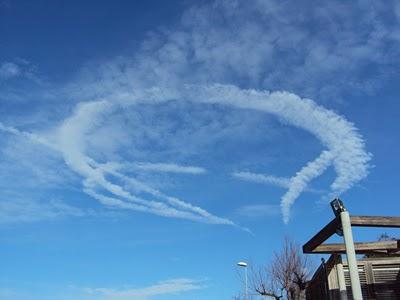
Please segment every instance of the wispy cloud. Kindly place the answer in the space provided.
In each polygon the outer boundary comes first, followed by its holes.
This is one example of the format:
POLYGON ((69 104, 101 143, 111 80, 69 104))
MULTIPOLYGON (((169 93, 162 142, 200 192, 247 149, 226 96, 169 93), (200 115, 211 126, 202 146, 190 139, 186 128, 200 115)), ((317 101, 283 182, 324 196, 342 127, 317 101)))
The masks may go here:
MULTIPOLYGON (((311 181, 322 174, 333 162, 334 154, 328 151, 323 151, 319 157, 313 161, 309 162, 298 172, 291 178, 288 190, 282 198, 281 203, 283 218, 284 222, 287 223, 290 217, 290 209, 294 202, 307 187, 311 181)), ((350 187, 354 182, 367 175, 367 163, 369 159, 369 155, 366 153, 361 153, 364 157, 363 166, 358 166, 354 161, 351 163, 354 167, 361 167, 359 174, 354 174, 357 178, 352 178, 346 170, 343 174, 338 174, 339 176, 345 176, 348 181, 346 189, 350 187)), ((345 190, 336 189, 336 183, 338 180, 337 178, 332 185, 332 193, 340 193, 345 190)))
POLYGON ((293 5, 284 1, 272 0, 263 1, 255 0, 248 5, 239 1, 217 1, 211 3, 193 6, 184 12, 181 23, 177 28, 159 32, 154 30, 144 42, 140 50, 134 58, 123 59, 119 58, 112 62, 104 63, 100 68, 86 72, 84 76, 91 72, 93 77, 91 84, 76 89, 78 94, 89 100, 94 94, 104 96, 114 90, 128 90, 134 87, 147 87, 154 86, 154 82, 162 86, 180 85, 182 81, 194 83, 220 83, 237 84, 271 90, 285 90, 326 102, 333 100, 344 93, 370 93, 377 89, 392 72, 396 72, 399 52, 399 29, 394 25, 396 21, 396 1, 368 5, 363 2, 349 2, 333 1, 311 5, 297 3, 293 5), (370 72, 364 72, 369 67, 370 72), (316 25, 320 29, 315 31, 316 25))
POLYGON ((159 283, 146 287, 140 288, 123 288, 119 289, 109 288, 88 288, 84 289, 85 293, 90 295, 94 295, 98 297, 98 299, 117 300, 129 300, 133 299, 142 300, 146 300, 156 298, 157 296, 170 295, 175 295, 187 292, 201 289, 205 288, 204 281, 194 280, 192 279, 182 278, 180 279, 173 279, 159 282, 159 283))
POLYGON ((19 66, 16 64, 12 62, 2 62, 4 63, 0 64, 0 79, 7 79, 15 77, 17 77, 21 74, 21 70, 19 66))
POLYGON ((25 223, 52 220, 67 217, 80 217, 92 215, 94 211, 84 210, 78 207, 74 207, 63 201, 55 199, 49 201, 43 200, 20 198, 14 196, 7 199, 0 199, 0 224, 4 224, 25 223))
POLYGON ((188 278, 177 278, 157 282, 146 286, 128 285, 108 287, 83 287, 75 285, 55 285, 48 287, 50 285, 30 287, 29 289, 22 287, 18 289, 9 288, 0 288, 0 299, 27 300, 50 300, 54 299, 67 300, 75 299, 84 300, 144 300, 163 299, 166 297, 175 297, 179 296, 192 299, 197 290, 207 289, 207 281, 188 278))
MULTIPOLYGON (((332 164, 338 176, 331 185, 331 193, 338 194, 344 192, 368 174, 368 165, 371 155, 364 150, 364 142, 354 125, 339 115, 318 105, 314 101, 286 92, 277 92, 271 93, 266 91, 244 90, 234 86, 220 85, 201 86, 197 85, 185 85, 177 90, 169 88, 160 88, 145 90, 138 94, 126 95, 112 101, 104 100, 81 103, 71 117, 67 118, 57 130, 57 139, 47 144, 56 146, 62 154, 67 165, 74 171, 84 177, 85 191, 100 201, 121 207, 153 213, 164 216, 182 218, 218 224, 234 224, 229 220, 217 217, 200 208, 178 199, 163 194, 134 179, 137 186, 141 185, 144 191, 163 200, 163 202, 143 199, 131 193, 117 182, 113 181, 108 177, 111 173, 125 179, 130 177, 113 168, 104 168, 113 162, 99 163, 86 154, 87 150, 87 136, 111 112, 121 107, 135 106, 148 101, 156 104, 174 99, 183 99, 197 103, 209 103, 259 111, 271 114, 292 125, 308 131, 315 135, 326 148, 317 159, 309 163, 290 179, 289 184, 286 180, 269 177, 267 181, 287 187, 288 191, 282 198, 281 204, 284 221, 288 222, 290 215, 290 209, 296 199, 308 186, 312 180, 323 173, 332 164), (102 195, 101 189, 115 195, 112 197, 102 195)), ((24 135, 42 142, 42 138, 38 138, 34 135, 24 133, 24 135)), ((2 126, 10 132, 14 131, 2 126)), ((16 134, 22 134, 18 131, 14 130, 16 134)))
MULTIPOLYGON (((64 90, 78 103, 72 114, 66 117, 57 128, 53 128, 53 136, 36 135, 0 124, 0 130, 19 135, 51 147, 61 154, 67 166, 82 178, 85 192, 107 205, 167 216, 218 224, 234 224, 229 220, 216 216, 199 207, 165 194, 125 170, 134 161, 147 160, 142 157, 123 157, 115 155, 113 147, 130 146, 114 140, 124 135, 132 136, 132 144, 140 144, 148 135, 158 142, 174 138, 172 133, 165 137, 157 134, 156 130, 143 133, 139 130, 130 132, 115 128, 108 132, 95 135, 97 129, 103 128, 107 120, 145 105, 153 107, 174 101, 200 105, 212 105, 269 114, 285 123, 310 132, 320 141, 324 151, 314 160, 309 162, 294 175, 288 174, 287 178, 253 176, 253 179, 287 188, 288 192, 280 199, 285 222, 289 220, 291 206, 304 190, 310 189, 309 183, 331 166, 338 174, 329 188, 332 194, 341 194, 367 176, 371 156, 365 149, 365 142, 356 127, 342 116, 312 100, 284 91, 289 90, 302 95, 335 95, 336 90, 365 90, 373 79, 379 75, 368 72, 365 78, 357 75, 368 66, 376 66, 398 55, 398 30, 382 19, 383 10, 393 15, 393 5, 331 2, 308 7, 272 1, 255 1, 248 5, 238 2, 221 1, 189 8, 184 14, 178 28, 150 34, 135 55, 102 63, 98 68, 88 69, 64 90), (99 147, 111 147, 111 155, 102 155, 99 147), (315 33, 310 23, 316 21, 321 31, 315 33), (242 89, 237 86, 257 87, 253 89, 242 89), (119 163, 123 168, 110 168, 119 163), (339 76, 341 80, 331 80, 333 76, 339 76), (271 88, 283 92, 270 92, 271 88), (97 135, 98 143, 92 142, 97 135), (221 19, 227 24, 221 26, 221 19)), ((184 169, 162 164, 142 165, 142 171, 182 171, 200 174, 200 169, 184 169)), ((186 148, 186 141, 176 139, 177 149, 186 148)), ((221 128, 206 127, 218 132, 221 128)), ((251 176, 240 174, 242 178, 251 176)))
MULTIPOLYGON (((90 115, 94 110, 84 110, 88 108, 83 104, 84 112, 81 111, 78 117, 83 116, 83 120, 73 116, 73 121, 67 120, 60 129, 61 133, 56 140, 49 141, 47 137, 43 137, 32 133, 21 131, 12 127, 4 125, 0 123, 0 130, 29 140, 48 147, 55 151, 59 152, 64 158, 67 165, 74 171, 84 177, 83 183, 85 192, 105 205, 126 209, 141 211, 167 217, 182 218, 205 223, 235 225, 232 221, 222 218, 213 215, 201 208, 190 204, 174 197, 168 196, 142 182, 119 171, 120 164, 109 163, 105 164, 98 163, 92 158, 84 154, 85 140, 81 135, 87 132, 92 123, 86 122, 92 117, 91 121, 96 122, 95 115, 90 115), (139 197, 131 193, 122 186, 108 178, 109 175, 120 178, 127 183, 135 187, 135 189, 156 197, 163 201, 147 200, 139 197), (103 190, 115 196, 113 197, 104 195, 103 190)), ((171 168, 171 164, 166 166, 171 168)), ((179 167, 175 164, 175 168, 179 167)), ((45 211, 49 212, 49 208, 45 211)))
MULTIPOLYGON (((220 85, 204 86, 188 85, 178 90, 162 89, 151 89, 141 96, 124 99, 124 104, 136 105, 142 101, 153 99, 157 102, 180 98, 202 103, 212 103, 232 106, 244 109, 251 109, 273 114, 293 125, 308 131, 315 135, 329 150, 325 151, 314 161, 309 163, 289 180, 289 190, 282 198, 282 210, 285 222, 289 221, 289 211, 296 198, 307 188, 309 182, 321 174, 330 165, 334 166, 338 176, 331 185, 332 193, 339 194, 345 191, 368 174, 368 161, 372 158, 364 149, 364 142, 354 125, 339 115, 318 105, 313 100, 303 99, 293 94, 285 92, 279 92, 271 93, 263 91, 249 90, 242 90, 233 86, 220 85), (337 143, 339 139, 341 143, 337 143)), ((283 184, 282 180, 274 180, 283 184)))
POLYGON ((154 172, 176 173, 195 174, 202 174, 207 173, 205 169, 201 167, 191 166, 185 166, 169 163, 150 163, 143 162, 139 163, 136 163, 132 165, 132 167, 140 170, 154 172))
POLYGON ((41 83, 41 80, 36 71, 36 67, 26 60, 19 58, 12 61, 8 61, 0 62, 0 80, 7 80, 17 78, 22 78, 26 79, 31 80, 37 83, 41 83))
POLYGON ((261 174, 249 172, 233 172, 232 176, 239 179, 252 182, 268 184, 273 185, 284 188, 289 188, 290 184, 290 178, 281 177, 270 175, 261 174))
POLYGON ((253 205, 246 205, 238 208, 236 211, 237 214, 245 217, 254 218, 271 217, 275 217, 280 215, 280 207, 279 205, 269 204, 255 204, 253 205))
MULTIPOLYGON (((293 178, 286 177, 272 176, 274 175, 256 173, 245 171, 240 172, 236 172, 232 173, 232 176, 240 180, 251 182, 258 183, 275 186, 280 187, 285 189, 289 189, 292 183, 293 178)), ((321 194, 326 193, 326 191, 314 188, 307 185, 307 187, 303 190, 308 192, 321 194)))
POLYGON ((235 225, 232 221, 212 215, 205 210, 173 197, 167 196, 151 188, 144 183, 129 177, 116 170, 112 170, 102 167, 102 165, 86 154, 86 135, 90 134, 91 130, 99 124, 104 117, 111 111, 115 109, 118 102, 114 103, 103 100, 93 102, 81 103, 71 117, 67 118, 57 130, 57 142, 67 165, 73 170, 84 178, 85 192, 103 203, 123 208, 147 212, 163 216, 181 218, 209 223, 235 225), (125 179, 135 180, 136 186, 140 185, 143 191, 148 193, 153 196, 163 198, 164 202, 143 199, 131 193, 117 182, 113 182, 108 176, 111 173, 125 179), (102 194, 102 190, 112 194, 113 198, 102 194))
POLYGON ((185 97, 190 98, 189 94, 193 95, 194 100, 218 103, 237 107, 257 110, 272 114, 292 125, 310 132, 328 149, 323 151, 317 159, 309 163, 290 179, 289 191, 283 197, 281 202, 284 221, 288 223, 290 208, 295 200, 307 187, 309 182, 326 170, 330 165, 334 166, 337 176, 331 186, 331 194, 340 194, 352 187, 355 183, 367 176, 371 154, 366 152, 364 142, 354 125, 338 114, 319 105, 309 99, 303 99, 296 95, 286 92, 276 92, 272 93, 264 91, 248 90, 242 90, 233 86, 214 85, 209 87, 199 87, 189 86, 185 97))

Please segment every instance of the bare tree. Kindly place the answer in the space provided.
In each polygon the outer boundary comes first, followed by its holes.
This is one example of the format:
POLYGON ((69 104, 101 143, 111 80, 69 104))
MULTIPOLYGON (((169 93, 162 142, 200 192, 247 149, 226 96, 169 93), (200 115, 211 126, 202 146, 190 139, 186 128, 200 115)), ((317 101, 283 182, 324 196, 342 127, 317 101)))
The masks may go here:
POLYGON ((309 262, 306 256, 302 254, 300 248, 292 241, 286 238, 284 242, 282 250, 274 255, 272 262, 269 266, 260 268, 258 270, 252 271, 251 275, 252 287, 255 293, 259 295, 269 297, 276 300, 284 298, 290 300, 298 300, 304 298, 305 291, 309 277, 309 262))
POLYGON ((381 234, 380 234, 378 238, 378 241, 393 241, 398 240, 395 237, 391 236, 386 232, 385 232, 381 234))
POLYGON ((276 279, 272 276, 270 268, 262 266, 256 269, 252 265, 251 270, 251 280, 252 288, 256 294, 263 296, 272 298, 278 300, 282 298, 282 290, 276 279))
MULTIPOLYGON (((400 251, 396 250, 392 250, 372 252, 364 254, 363 258, 381 257, 385 257, 392 254, 397 253, 395 254, 400 254, 400 251)), ((396 241, 397 239, 397 238, 390 235, 386 232, 384 232, 377 237, 377 241, 379 242, 388 241, 396 241)))

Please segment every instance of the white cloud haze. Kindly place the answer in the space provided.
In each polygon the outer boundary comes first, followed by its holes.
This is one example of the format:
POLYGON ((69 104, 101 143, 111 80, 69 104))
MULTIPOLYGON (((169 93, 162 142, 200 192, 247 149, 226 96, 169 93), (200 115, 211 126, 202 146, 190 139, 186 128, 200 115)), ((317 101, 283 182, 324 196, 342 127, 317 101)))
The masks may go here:
POLYGON ((90 215, 94 212, 84 210, 70 205, 66 201, 54 200, 46 201, 34 199, 20 199, 15 197, 11 197, 8 199, 2 199, 0 202, 0 224, 24 223, 47 220, 52 220, 64 217, 81 217, 90 215))
POLYGON ((21 72, 20 67, 16 64, 12 62, 5 62, 0 65, 0 79, 8 79, 10 78, 19 76, 21 72))
POLYGON ((85 293, 91 295, 96 296, 96 299, 113 300, 129 300, 133 299, 138 300, 147 300, 155 298, 156 296, 169 295, 175 295, 190 291, 202 289, 205 287, 202 281, 184 278, 179 279, 173 279, 159 282, 159 283, 146 287, 140 288, 123 288, 119 289, 109 288, 88 288, 84 289, 85 293))
POLYGON ((253 218, 273 217, 278 216, 280 212, 280 208, 279 205, 269 204, 254 204, 252 205, 246 205, 241 207, 237 209, 237 213, 242 216, 253 218))
MULTIPOLYGON (((28 132, 0 124, 1 131, 27 138, 49 147, 61 154, 67 166, 81 177, 84 192, 107 206, 146 212, 167 217, 181 218, 208 223, 234 225, 233 221, 215 215, 189 202, 165 194, 139 178, 139 172, 198 174, 206 173, 205 169, 193 162, 150 160, 158 163, 147 162, 145 156, 127 157, 115 154, 119 149, 141 143, 148 135, 161 144, 175 137, 171 134, 163 137, 156 129, 143 133, 136 127, 129 131, 108 120, 117 120, 119 116, 144 106, 159 107, 166 103, 179 102, 200 107, 210 105, 274 116, 281 122, 309 132, 319 141, 323 149, 320 155, 286 178, 249 175, 253 172, 236 172, 236 177, 274 184, 289 190, 281 197, 281 207, 284 221, 289 222, 291 207, 302 192, 310 190, 309 184, 331 166, 337 175, 330 187, 330 195, 339 195, 367 176, 371 155, 365 149, 364 140, 354 125, 339 114, 311 100, 297 95, 332 96, 338 86, 343 89, 373 89, 370 77, 355 82, 356 75, 369 64, 380 64, 398 53, 388 50, 387 43, 399 43, 399 30, 389 25, 372 21, 380 17, 383 6, 377 3, 376 10, 360 3, 358 10, 346 10, 348 4, 332 3, 325 8, 318 5, 309 9, 298 10, 298 6, 277 1, 254 1, 253 5, 218 0, 210 5, 197 5, 185 11, 178 28, 150 33, 133 57, 125 57, 101 63, 99 67, 89 66, 63 91, 77 103, 72 113, 64 117, 58 125, 48 129, 45 134, 28 132), (314 33, 309 24, 311 16, 325 29, 314 33), (339 74, 343 81, 331 81, 331 74, 339 74), (287 60, 286 53, 291 53, 287 60)), ((176 138, 174 148, 183 150, 196 146, 176 138)), ((222 131, 217 122, 203 131, 204 140, 210 135, 207 130, 222 131)), ((146 121, 135 116, 139 128, 146 121)))
POLYGON ((290 186, 290 178, 279 177, 271 175, 259 174, 254 173, 250 172, 235 172, 231 175, 236 178, 243 180, 259 183, 269 184, 284 188, 289 188, 290 186))
POLYGON ((169 163, 137 163, 132 166, 132 167, 140 170, 147 171, 161 172, 170 173, 176 173, 197 174, 202 174, 207 172, 204 168, 193 166, 185 166, 169 163))
POLYGON ((20 289, 10 288, 0 288, 0 297, 7 299, 23 300, 27 299, 31 300, 35 299, 46 300, 58 299, 63 300, 70 300, 74 299, 85 300, 144 300, 163 299, 166 297, 174 297, 179 296, 183 297, 194 293, 199 290, 206 289, 207 280, 203 280, 187 278, 175 278, 157 282, 143 286, 128 284, 122 286, 98 287, 82 287, 74 285, 64 285, 55 287, 50 293, 44 289, 39 287, 33 289, 27 290, 22 287, 20 289))
MULTIPOLYGON (((280 119, 290 124, 308 131, 315 135, 326 148, 317 159, 309 163, 290 179, 288 186, 288 191, 282 198, 281 204, 284 221, 288 222, 290 215, 290 208, 296 199, 307 187, 310 181, 323 173, 330 164, 334 166, 337 176, 331 186, 331 193, 338 194, 344 192, 368 174, 368 163, 370 156, 364 149, 364 143, 353 124, 347 121, 339 115, 318 105, 311 100, 301 98, 296 95, 285 92, 277 92, 271 93, 266 91, 244 90, 234 86, 220 85, 201 86, 191 85, 185 85, 178 89, 156 89, 144 90, 139 94, 133 94, 118 98, 113 101, 104 100, 81 103, 71 117, 67 118, 57 130, 57 140, 47 143, 56 146, 62 153, 66 164, 74 171, 83 177, 84 191, 104 204, 135 210, 148 212, 164 216, 181 218, 218 224, 234 224, 229 220, 215 216, 200 208, 178 199, 163 194, 146 186, 143 182, 138 182, 148 194, 161 198, 163 202, 143 199, 131 193, 121 185, 108 179, 107 175, 112 174, 133 180, 114 168, 103 167, 113 165, 112 161, 105 164, 99 163, 86 154, 87 148, 87 137, 94 128, 101 125, 103 119, 111 112, 121 107, 126 108, 148 102, 157 104, 162 102, 180 99, 197 103, 211 103, 236 107, 242 109, 251 109, 275 115, 280 119), (104 195, 102 191, 113 194, 112 197, 104 195)), ((26 136, 36 138, 36 135, 26 134, 26 136)))
MULTIPOLYGON (((7 81, 13 79, 25 79, 33 81, 31 82, 41 83, 41 80, 36 71, 36 68, 29 61, 19 58, 18 58, 13 61, 6 61, 0 62, 0 85, 2 81, 7 81)), ((6 95, 8 95, 6 85, 4 91, 6 95)))

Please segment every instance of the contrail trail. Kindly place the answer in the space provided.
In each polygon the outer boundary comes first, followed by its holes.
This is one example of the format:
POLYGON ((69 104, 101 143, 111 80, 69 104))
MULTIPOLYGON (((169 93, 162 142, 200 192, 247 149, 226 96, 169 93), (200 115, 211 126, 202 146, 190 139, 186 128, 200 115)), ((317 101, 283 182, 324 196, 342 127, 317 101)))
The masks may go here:
MULTIPOLYGON (((251 109, 274 115, 284 122, 312 133, 326 149, 314 160, 308 163, 287 181, 282 179, 274 179, 275 184, 288 187, 288 191, 281 197, 281 205, 284 222, 288 223, 290 216, 290 209, 300 194, 308 188, 308 184, 315 178, 321 175, 328 167, 333 166, 338 176, 331 185, 331 193, 340 194, 352 187, 355 183, 367 176, 371 154, 365 151, 364 141, 354 125, 338 114, 319 105, 309 99, 304 99, 294 94, 286 92, 273 92, 241 89, 232 85, 184 85, 178 89, 156 88, 144 90, 114 98, 80 103, 72 115, 64 120, 56 130, 56 140, 50 142, 42 137, 31 133, 26 133, 0 123, 0 130, 10 133, 26 137, 61 152, 67 165, 74 171, 83 177, 85 192, 103 203, 114 203, 111 205, 172 217, 189 219, 209 223, 235 225, 232 221, 214 215, 201 208, 162 193, 113 167, 113 162, 100 164, 87 154, 87 138, 93 129, 100 126, 107 116, 118 109, 126 109, 132 106, 151 103, 155 105, 172 100, 188 101, 199 104, 210 103, 244 109, 251 109), (147 200, 136 196, 118 184, 109 180, 108 175, 116 176, 129 183, 135 188, 160 200, 147 200), (112 197, 101 194, 101 189, 111 193, 112 197)), ((170 164, 144 165, 154 170, 167 171, 194 173, 205 173, 201 168, 184 168, 170 164)))

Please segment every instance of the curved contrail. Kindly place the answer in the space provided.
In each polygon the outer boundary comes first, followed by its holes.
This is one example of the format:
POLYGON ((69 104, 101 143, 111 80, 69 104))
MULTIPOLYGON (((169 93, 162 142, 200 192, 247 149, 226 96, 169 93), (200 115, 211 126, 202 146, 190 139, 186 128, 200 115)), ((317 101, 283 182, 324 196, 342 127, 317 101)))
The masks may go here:
MULTIPOLYGON (((349 189, 357 182, 367 176, 371 154, 366 152, 364 142, 354 125, 338 114, 319 105, 309 99, 304 99, 294 94, 286 92, 273 92, 241 89, 231 85, 186 85, 179 89, 155 88, 143 90, 113 98, 79 103, 71 117, 66 118, 56 130, 55 139, 49 140, 36 134, 24 132, 0 123, 0 130, 25 137, 61 152, 67 165, 74 171, 83 177, 84 192, 106 205, 146 212, 163 216, 181 218, 208 223, 219 224, 236 225, 230 220, 216 216, 203 209, 154 189, 130 175, 126 175, 119 164, 112 162, 99 163, 87 154, 87 140, 93 130, 101 125, 103 121, 110 113, 136 105, 152 103, 156 104, 173 100, 189 101, 196 103, 210 103, 260 111, 274 115, 284 122, 308 131, 318 138, 326 149, 314 160, 308 163, 284 184, 289 190, 281 197, 281 206, 284 223, 289 222, 291 206, 313 179, 321 175, 329 166, 333 166, 337 175, 330 188, 332 194, 339 194, 349 189), (144 199, 127 190, 126 186, 130 186, 134 190, 148 195, 154 199, 144 199), (113 181, 110 177, 119 178, 124 184, 113 181)), ((204 173, 202 168, 188 168, 165 164, 151 166, 153 171, 161 167, 162 171, 169 170, 176 172, 180 170, 194 174, 204 173)))
MULTIPOLYGON (((244 90, 232 85, 211 85, 207 86, 193 85, 187 85, 179 89, 155 88, 141 91, 109 100, 92 101, 79 104, 74 114, 63 122, 58 131, 60 137, 58 141, 66 162, 71 168, 89 181, 106 190, 119 198, 138 203, 147 207, 151 213, 155 213, 154 209, 160 209, 164 214, 212 223, 225 224, 234 224, 229 220, 217 217, 198 207, 193 206, 183 201, 170 197, 146 187, 149 194, 162 199, 163 203, 140 199, 126 191, 120 186, 107 180, 107 172, 94 164, 86 154, 86 148, 85 135, 101 124, 103 118, 113 111, 135 105, 154 103, 155 104, 172 100, 190 101, 196 103, 211 103, 230 106, 245 109, 251 109, 275 115, 282 121, 310 132, 318 138, 326 149, 313 161, 308 163, 289 180, 287 193, 281 198, 281 204, 284 222, 288 222, 290 215, 290 208, 298 197, 307 187, 310 181, 320 175, 331 165, 335 168, 337 176, 331 186, 331 192, 337 194, 344 192, 368 174, 368 163, 371 158, 370 154, 366 152, 364 142, 354 125, 341 116, 317 104, 309 99, 304 99, 294 94, 286 92, 274 92, 251 90, 244 90)), ((119 170, 113 174, 128 180, 119 170)))

